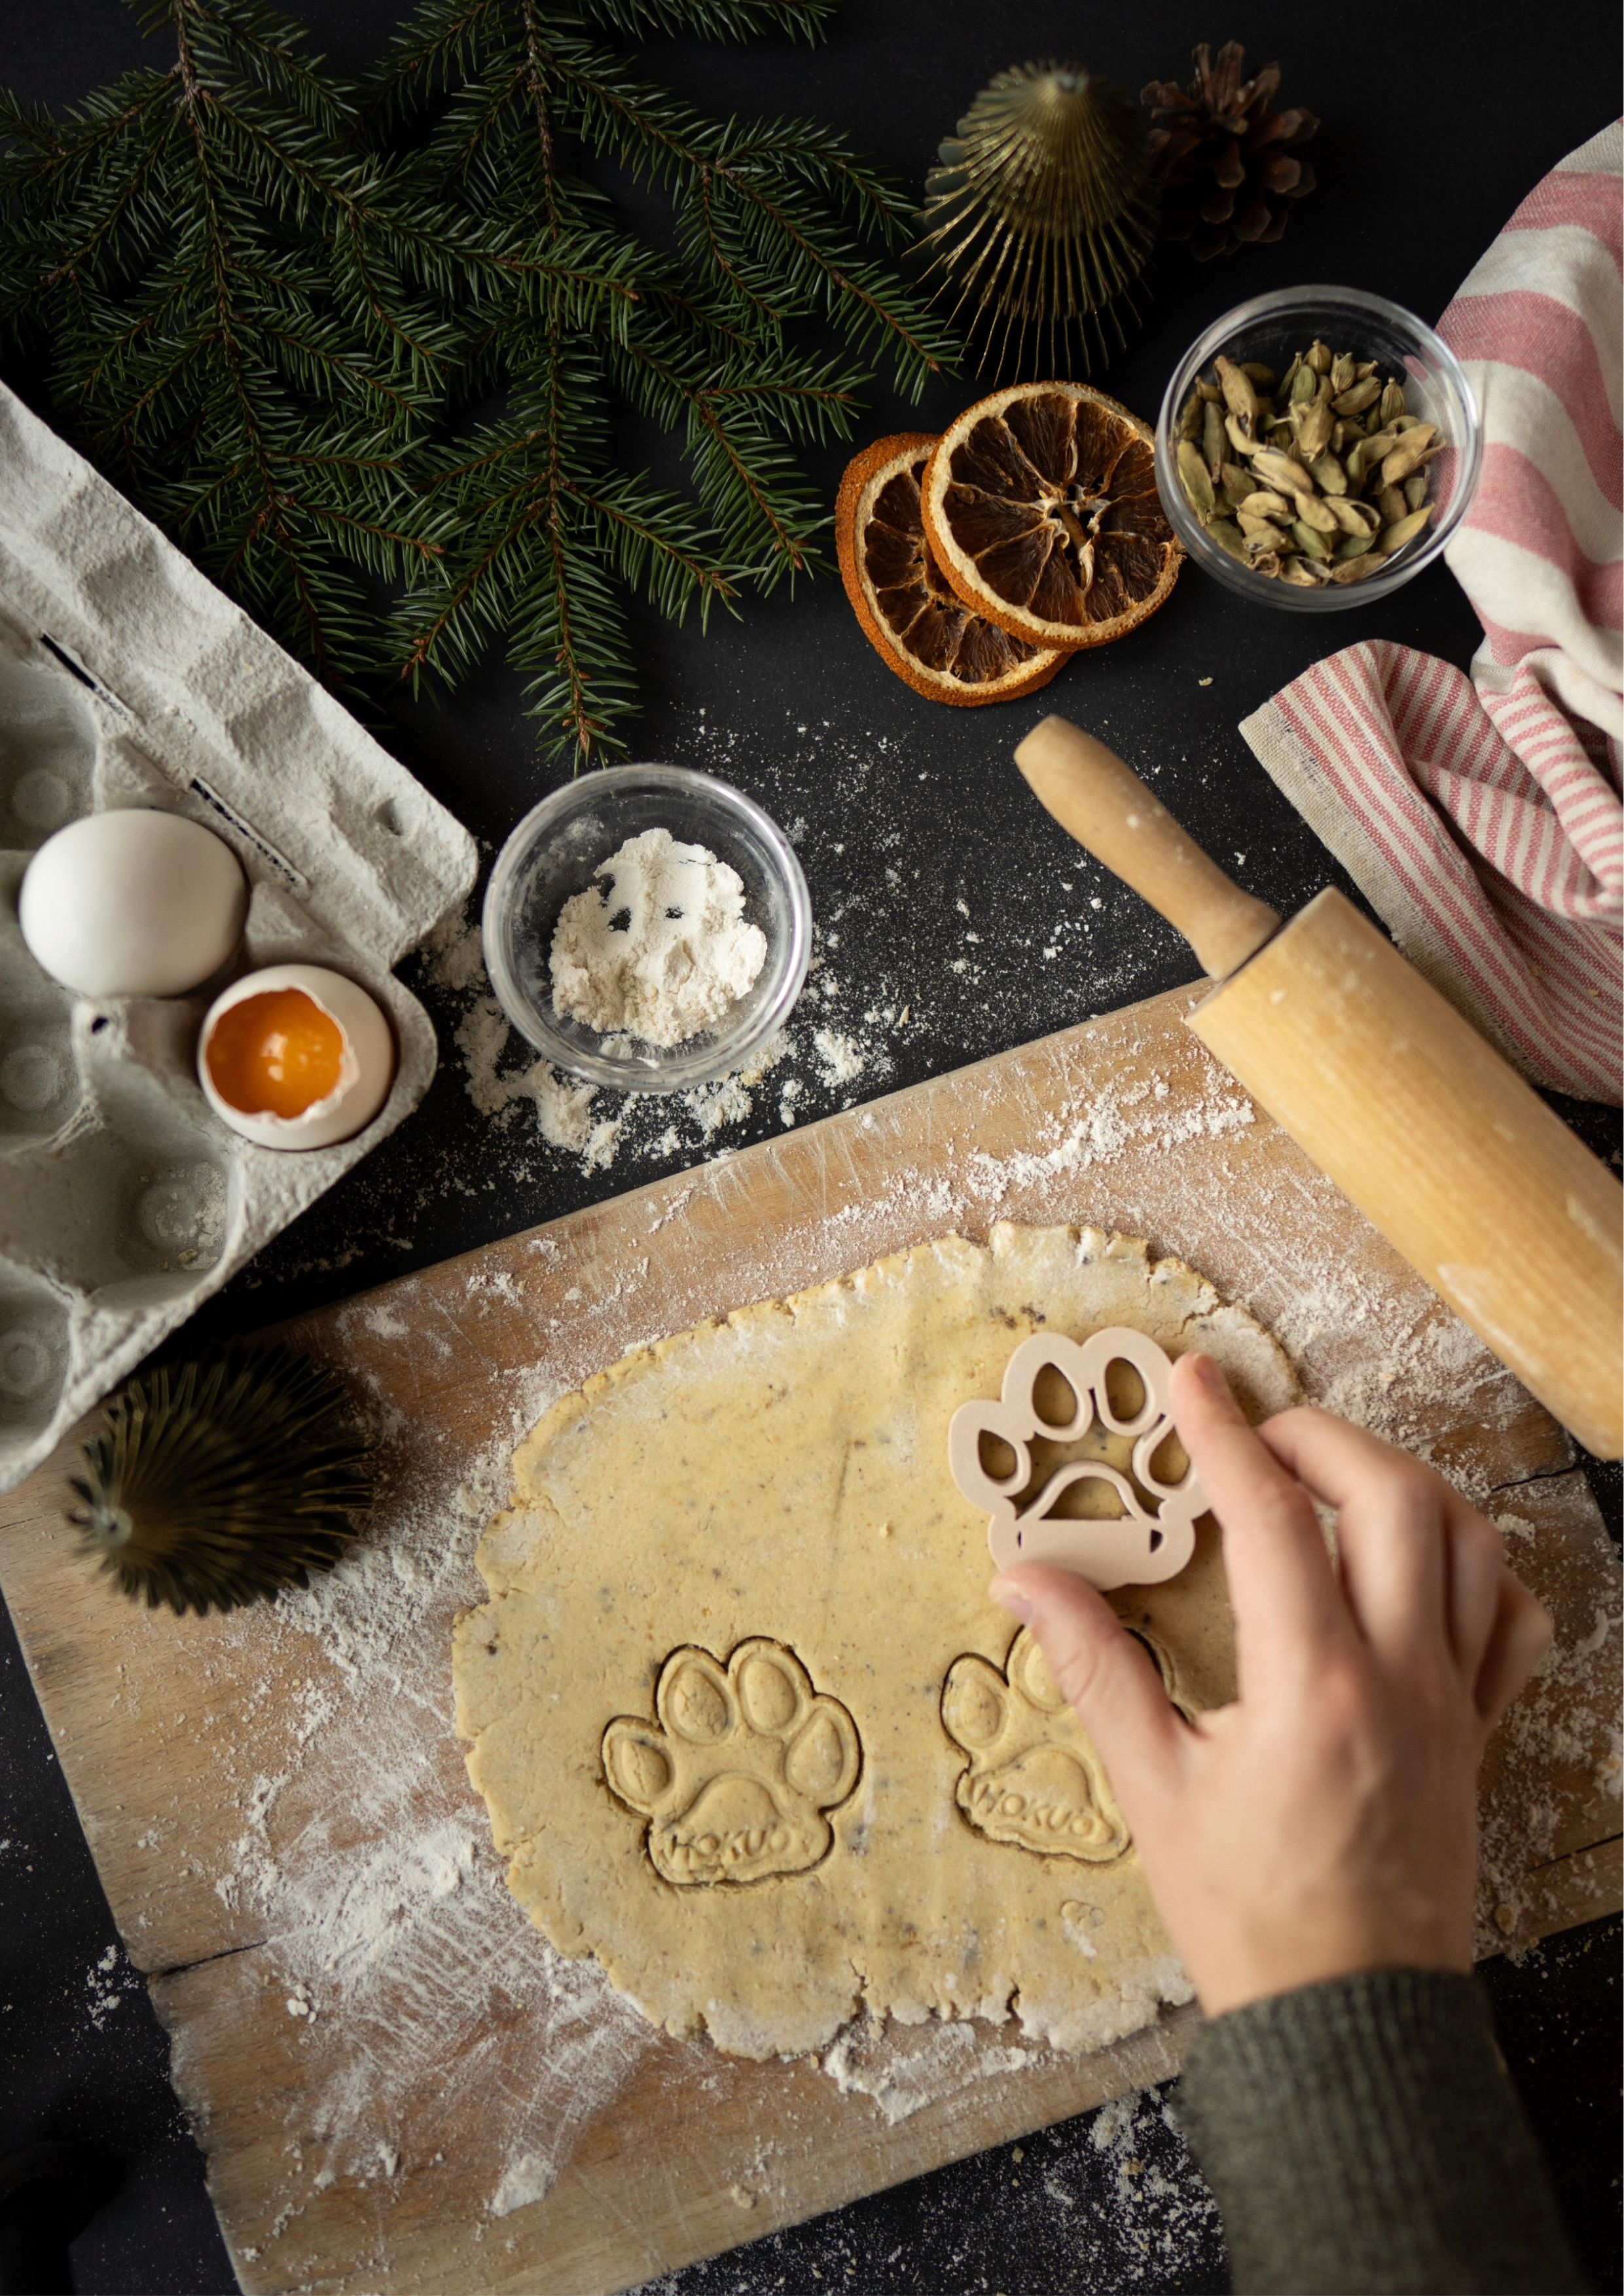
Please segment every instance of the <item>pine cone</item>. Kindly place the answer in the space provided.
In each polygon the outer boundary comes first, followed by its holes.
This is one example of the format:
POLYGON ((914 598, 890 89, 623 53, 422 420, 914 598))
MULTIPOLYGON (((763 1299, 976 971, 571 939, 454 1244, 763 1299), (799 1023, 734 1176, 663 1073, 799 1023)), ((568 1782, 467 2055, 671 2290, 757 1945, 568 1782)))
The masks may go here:
POLYGON ((1244 48, 1233 41, 1220 48, 1215 65, 1206 43, 1193 50, 1194 78, 1186 91, 1171 82, 1148 84, 1140 98, 1153 118, 1150 145, 1154 178, 1162 188, 1161 234, 1169 240, 1187 241, 1197 260, 1210 259, 1244 242, 1280 240, 1293 201, 1315 189, 1314 169, 1290 148, 1308 142, 1320 124, 1316 116, 1302 109, 1276 111, 1270 107, 1280 80, 1280 68, 1271 63, 1250 80, 1243 78, 1244 48))

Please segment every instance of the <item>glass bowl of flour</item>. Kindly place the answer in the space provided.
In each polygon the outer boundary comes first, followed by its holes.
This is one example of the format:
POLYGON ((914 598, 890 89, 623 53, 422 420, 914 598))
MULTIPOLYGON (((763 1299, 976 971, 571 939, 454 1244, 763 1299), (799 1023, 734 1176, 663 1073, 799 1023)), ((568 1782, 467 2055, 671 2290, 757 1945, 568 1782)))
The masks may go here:
POLYGON ((553 793, 520 822, 496 859, 483 906, 482 951, 494 990, 511 1023, 554 1066, 595 1086, 651 1094, 691 1089, 739 1070, 784 1023, 803 987, 811 952, 812 911, 805 878, 788 837, 763 810, 730 784, 695 770, 661 764, 634 764, 587 772, 553 793))

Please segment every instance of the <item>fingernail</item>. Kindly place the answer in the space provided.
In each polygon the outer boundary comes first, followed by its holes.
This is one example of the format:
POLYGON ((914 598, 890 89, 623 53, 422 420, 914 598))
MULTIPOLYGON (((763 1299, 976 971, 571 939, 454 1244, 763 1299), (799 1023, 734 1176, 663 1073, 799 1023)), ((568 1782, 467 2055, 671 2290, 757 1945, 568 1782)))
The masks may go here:
POLYGON ((995 1578, 988 1588, 989 1597, 999 1606, 1024 1625, 1029 1625, 1034 1615, 1033 1605, 1021 1588, 1012 1582, 995 1578))
POLYGON ((1203 1351, 1197 1350, 1187 1355, 1184 1359, 1188 1367, 1187 1376, 1194 1379, 1208 1394, 1216 1395, 1223 1391, 1226 1384, 1221 1368, 1215 1358, 1203 1351))

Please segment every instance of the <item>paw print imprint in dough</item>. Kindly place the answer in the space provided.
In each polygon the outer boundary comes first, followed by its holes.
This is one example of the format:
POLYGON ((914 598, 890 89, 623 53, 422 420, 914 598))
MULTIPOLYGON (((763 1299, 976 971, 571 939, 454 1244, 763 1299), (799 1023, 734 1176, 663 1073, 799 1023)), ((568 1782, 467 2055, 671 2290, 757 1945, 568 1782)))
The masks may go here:
MULTIPOLYGON (((956 1800, 971 1824, 990 1840, 1042 1854, 1103 1864, 1121 1857, 1131 1838, 1093 1744, 1051 1677, 1035 1638, 1023 1628, 1014 1638, 1002 1672, 976 1653, 961 1656, 949 1669, 942 1687, 941 1718, 949 1738, 970 1759, 956 1784, 956 1800)), ((1136 1636, 1151 1653, 1180 1710, 1189 1711, 1173 1685, 1173 1662, 1151 1637, 1135 1628, 1136 1636)))
POLYGON ((850 1798, 861 1767, 861 1744, 852 1718, 838 1699, 816 1692, 795 1652, 771 1639, 755 1638, 738 1644, 725 1666, 702 1647, 683 1646, 668 1656, 655 1689, 655 1724, 621 1716, 609 1723, 601 1746, 604 1775, 616 1798, 649 1821, 644 1847, 661 1878, 678 1886, 748 1882, 808 1871, 828 1855, 834 1837, 825 1815, 850 1798))

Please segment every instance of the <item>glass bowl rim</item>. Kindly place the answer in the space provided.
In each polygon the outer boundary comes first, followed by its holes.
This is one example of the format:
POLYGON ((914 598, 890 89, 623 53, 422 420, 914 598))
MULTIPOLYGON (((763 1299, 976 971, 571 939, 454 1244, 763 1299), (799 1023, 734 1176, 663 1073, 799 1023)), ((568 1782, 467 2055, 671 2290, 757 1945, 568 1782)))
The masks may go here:
POLYGON ((1482 418, 1477 395, 1460 359, 1435 331, 1406 307, 1364 290, 1322 282, 1274 290, 1234 307, 1204 329, 1176 365, 1164 392, 1155 430, 1155 470, 1164 510, 1187 554, 1236 594, 1289 611, 1341 611, 1390 594, 1436 561, 1449 545, 1474 496, 1480 474, 1483 449, 1482 418), (1464 439, 1450 440, 1462 461, 1449 509, 1417 550, 1366 582, 1302 590, 1250 575, 1210 540, 1183 500, 1173 466, 1172 441, 1179 408, 1199 373, 1237 334, 1296 308, 1316 309, 1359 313, 1382 321, 1436 365, 1461 402, 1466 417, 1464 439))
POLYGON ((652 761, 590 768, 547 794, 516 824, 496 855, 481 907, 481 948, 491 988, 506 1018, 526 1042, 560 1070, 598 1088, 656 1095, 695 1088, 733 1074, 783 1026, 799 998, 811 962, 813 911, 804 872, 788 836, 766 810, 732 783, 701 769, 652 761), (547 835, 605 787, 670 793, 674 798, 701 800, 748 823, 775 865, 786 895, 790 922, 777 985, 746 1029, 730 1036, 725 1029, 704 1033, 692 1048, 652 1049, 661 1064, 658 1070, 628 1074, 625 1064, 586 1053, 554 1030, 547 1016, 524 996, 509 965, 500 928, 518 872, 547 835))

